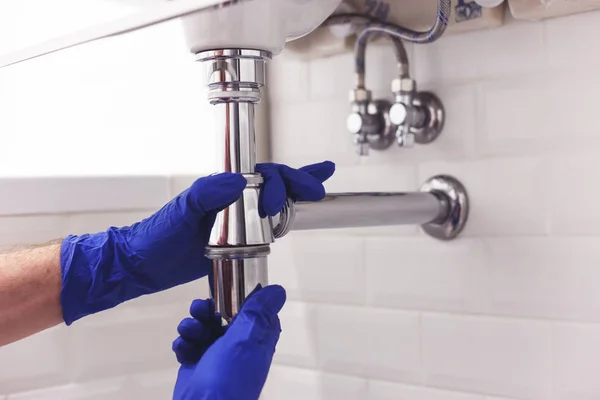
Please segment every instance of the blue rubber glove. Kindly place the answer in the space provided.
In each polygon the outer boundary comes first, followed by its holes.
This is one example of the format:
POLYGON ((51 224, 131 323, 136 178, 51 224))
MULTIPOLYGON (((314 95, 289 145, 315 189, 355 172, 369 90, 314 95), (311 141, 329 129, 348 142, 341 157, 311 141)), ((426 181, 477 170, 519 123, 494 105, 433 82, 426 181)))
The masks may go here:
POLYGON ((327 161, 325 162, 306 166, 299 169, 294 169, 285 165, 272 163, 260 164, 256 165, 256 171, 262 175, 265 182, 261 195, 259 213, 261 217, 277 215, 283 207, 288 197, 296 201, 307 201, 311 202, 323 200, 325 194, 325 190, 322 184, 324 182, 332 176, 335 170, 335 164, 327 161))
MULTIPOLYGON (((188 189, 176 197, 152 216, 128 227, 119 228, 113 227, 104 232, 76 236, 71 234, 63 240, 60 258, 62 277, 61 302, 64 322, 68 325, 87 315, 111 308, 130 299, 168 289, 206 276, 212 268, 212 262, 203 256, 217 213, 239 198, 246 184, 246 180, 241 175, 226 173, 199 179, 188 189)), ((272 216, 280 211, 288 195, 299 200, 316 201, 322 199, 325 194, 322 183, 333 174, 335 168, 332 162, 323 162, 296 170, 279 164, 259 164, 256 171, 265 175, 265 183, 260 204, 262 214, 272 216)))
POLYGON ((183 319, 177 330, 181 336, 174 341, 173 348, 181 365, 174 392, 173 400, 258 400, 266 380, 281 330, 278 314, 286 300, 285 290, 280 286, 275 285, 262 288, 258 287, 246 300, 241 309, 228 327, 222 327, 220 316, 215 314, 213 300, 195 300, 189 311, 194 318, 183 319))

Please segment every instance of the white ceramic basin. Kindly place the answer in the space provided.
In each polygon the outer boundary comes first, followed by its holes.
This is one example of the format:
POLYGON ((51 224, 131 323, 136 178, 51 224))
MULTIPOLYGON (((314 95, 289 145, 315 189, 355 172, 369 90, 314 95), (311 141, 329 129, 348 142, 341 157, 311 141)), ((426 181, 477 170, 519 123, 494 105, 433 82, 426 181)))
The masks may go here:
POLYGON ((277 54, 281 52, 286 42, 304 36, 316 28, 335 10, 342 0, 170 0, 106 0, 125 4, 139 6, 140 11, 116 20, 88 27, 5 54, 0 54, 0 67, 13 64, 64 49, 107 37, 125 33, 177 18, 181 18, 184 27, 185 39, 191 51, 195 53, 205 50, 224 48, 242 48, 264 50, 277 54))
POLYGON ((335 11, 341 0, 252 0, 239 3, 232 7, 227 7, 215 10, 208 13, 199 13, 182 18, 187 43, 191 51, 195 53, 205 50, 224 48, 240 48, 266 50, 276 55, 282 51, 286 42, 302 37, 315 29, 329 16, 335 11))

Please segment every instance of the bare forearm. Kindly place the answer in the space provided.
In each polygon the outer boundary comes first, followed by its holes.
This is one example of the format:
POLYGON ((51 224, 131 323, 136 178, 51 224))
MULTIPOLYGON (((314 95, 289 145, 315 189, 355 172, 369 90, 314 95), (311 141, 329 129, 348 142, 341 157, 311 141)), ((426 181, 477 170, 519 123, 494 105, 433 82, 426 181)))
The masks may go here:
POLYGON ((48 244, 0 254, 0 346, 13 342, 31 335, 63 322, 60 298, 61 286, 60 253, 60 242, 54 242, 48 244))

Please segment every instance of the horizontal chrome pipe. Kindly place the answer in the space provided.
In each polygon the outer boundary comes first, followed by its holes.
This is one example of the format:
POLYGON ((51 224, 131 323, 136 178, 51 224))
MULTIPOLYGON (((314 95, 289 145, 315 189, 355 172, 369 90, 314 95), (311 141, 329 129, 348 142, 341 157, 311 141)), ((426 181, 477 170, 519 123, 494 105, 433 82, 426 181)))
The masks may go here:
POLYGON ((342 228, 388 226, 412 224, 422 224, 444 220, 448 214, 448 202, 443 198, 431 193, 413 192, 415 193, 350 193, 328 194, 322 201, 314 203, 295 203, 295 219, 291 230, 333 229, 342 228))
POLYGON ((274 226, 275 238, 281 238, 291 230, 311 230, 389 226, 419 224, 428 235, 441 240, 452 240, 460 234, 467 222, 469 211, 468 195, 463 185, 455 178, 445 175, 439 175, 433 177, 423 184, 420 192, 396 193, 349 193, 329 194, 320 202, 308 203, 288 201, 274 226))

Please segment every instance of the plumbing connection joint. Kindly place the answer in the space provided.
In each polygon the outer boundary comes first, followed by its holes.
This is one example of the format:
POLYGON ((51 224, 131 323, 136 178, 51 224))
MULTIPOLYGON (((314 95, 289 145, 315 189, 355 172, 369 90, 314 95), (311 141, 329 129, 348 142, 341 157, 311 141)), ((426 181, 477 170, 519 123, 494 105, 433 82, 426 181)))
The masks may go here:
MULTIPOLYGON (((321 201, 313 203, 296 203, 288 199, 275 224, 271 218, 261 218, 258 211, 263 178, 255 172, 256 156, 254 111, 261 98, 260 90, 265 85, 265 65, 271 56, 268 52, 242 49, 221 49, 196 54, 197 60, 208 66, 208 98, 217 113, 218 172, 240 173, 247 179, 247 185, 239 199, 217 215, 205 255, 213 261, 213 273, 210 280, 212 294, 217 310, 226 322, 230 322, 239 311, 248 294, 259 284, 268 286, 268 257, 271 243, 287 234, 292 229, 320 229, 420 224, 426 233, 438 239, 447 240, 455 238, 465 226, 469 210, 467 193, 458 180, 447 176, 437 176, 427 181, 420 192, 404 193, 347 193, 329 194, 321 201)), ((397 126, 392 124, 391 103, 372 101, 368 91, 362 89, 353 92, 358 124, 357 135, 365 134, 368 146, 387 147, 397 140, 397 126), (377 136, 377 130, 386 129, 386 136, 377 136)), ((423 128, 433 123, 428 111, 424 110, 421 115, 417 110, 411 121, 423 128)), ((416 94, 411 100, 413 105, 429 104, 416 94)), ((404 91, 399 91, 397 96, 405 96, 404 91)), ((429 105, 429 110, 436 109, 429 105)))
MULTIPOLYGON (((440 134, 444 126, 445 115, 443 105, 437 96, 429 92, 418 92, 415 80, 410 77, 408 55, 401 39, 391 30, 383 26, 373 25, 362 30, 357 40, 355 50, 355 62, 356 84, 355 89, 350 92, 351 112, 347 120, 347 128, 354 136, 357 152, 361 156, 368 156, 369 149, 384 150, 388 148, 395 142, 401 147, 409 148, 416 144, 427 144, 433 142, 440 134), (370 91, 365 88, 366 63, 365 58, 368 39, 375 34, 383 34, 388 36, 392 41, 395 52, 398 69, 398 77, 392 81, 392 93, 394 97, 393 103, 386 100, 373 100, 370 91)), ((450 2, 443 0, 444 5, 450 2)))
POLYGON ((378 150, 384 150, 392 146, 395 141, 399 147, 411 148, 414 144, 428 144, 433 142, 440 134, 444 126, 445 116, 444 109, 440 99, 434 94, 430 92, 416 92, 416 82, 410 78, 397 78, 392 81, 392 90, 394 97, 394 103, 383 99, 373 100, 369 90, 362 88, 355 89, 350 92, 351 112, 347 119, 347 130, 353 134, 358 155, 365 156, 369 154, 369 149, 378 150))

